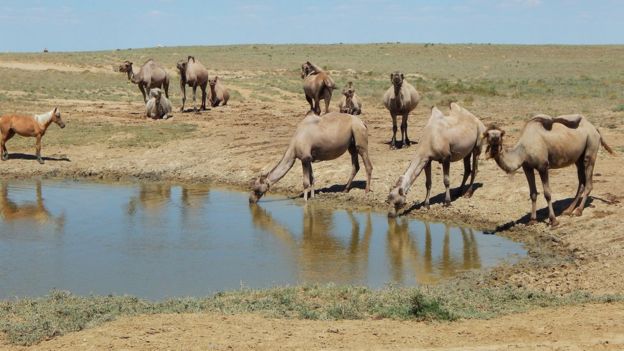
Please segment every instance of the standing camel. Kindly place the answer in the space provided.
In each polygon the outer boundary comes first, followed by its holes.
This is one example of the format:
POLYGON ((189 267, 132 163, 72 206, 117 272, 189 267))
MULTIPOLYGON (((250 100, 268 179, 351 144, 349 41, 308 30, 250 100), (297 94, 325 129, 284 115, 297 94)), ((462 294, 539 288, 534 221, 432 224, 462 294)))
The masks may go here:
POLYGON ((333 80, 326 71, 308 61, 302 65, 301 69, 302 71, 301 76, 303 80, 303 88, 306 99, 310 105, 310 109, 318 115, 321 113, 320 104, 320 100, 323 99, 325 103, 325 113, 329 113, 329 106, 333 91, 336 87, 333 80))
POLYGON ((544 195, 548 205, 550 225, 553 227, 558 225, 551 201, 551 191, 549 183, 549 169, 563 168, 575 164, 579 183, 575 197, 571 204, 563 213, 578 216, 582 215, 587 199, 593 187, 592 180, 594 167, 600 145, 604 147, 609 153, 614 154, 613 150, 607 145, 597 128, 592 125, 583 115, 565 115, 554 118, 546 115, 537 115, 527 122, 516 145, 510 149, 503 149, 503 138, 505 131, 495 126, 490 126, 483 135, 488 144, 487 150, 490 158, 494 158, 498 166, 507 173, 511 173, 522 167, 528 182, 532 207, 529 224, 533 224, 537 221, 536 212, 537 191, 534 170, 537 170, 542 182, 544 195))
POLYGON ((339 102, 339 106, 340 112, 355 115, 360 115, 361 111, 362 105, 359 98, 355 92, 355 89, 352 82, 348 82, 347 87, 343 91, 343 96, 339 102))
POLYGON ((469 174, 471 178, 469 186, 464 194, 467 198, 473 195, 473 185, 478 169, 478 158, 482 148, 482 135, 486 129, 483 123, 475 116, 467 110, 452 102, 449 116, 445 116, 437 107, 433 107, 431 116, 423 131, 421 140, 416 150, 416 155, 404 175, 400 176, 395 186, 390 192, 388 202, 392 207, 388 214, 391 218, 396 216, 397 210, 403 207, 406 203, 406 195, 409 189, 424 168, 426 177, 426 196, 424 202, 425 207, 429 209, 429 203, 431 187, 431 162, 436 161, 442 163, 444 176, 445 194, 445 205, 449 206, 451 201, 450 192, 450 180, 449 175, 451 162, 463 160, 464 166, 464 173, 460 189, 462 193, 469 174))
POLYGON ((36 155, 37 161, 41 164, 45 164, 41 156, 41 140, 51 123, 56 123, 61 129, 65 128, 65 124, 61 118, 61 114, 57 106, 51 111, 38 115, 6 115, 0 116, 0 154, 2 162, 8 160, 9 155, 5 144, 16 134, 26 137, 36 137, 36 155))
POLYGON ((186 99, 186 92, 185 87, 187 85, 193 88, 193 108, 197 113, 196 102, 196 91, 197 87, 200 87, 202 94, 201 110, 206 110, 206 102, 207 94, 206 90, 208 83, 208 72, 204 65, 202 64, 192 56, 188 56, 186 61, 182 60, 177 63, 177 68, 180 74, 180 87, 183 94, 181 112, 183 112, 186 99))
POLYGON ((127 73, 128 78, 132 83, 137 84, 143 96, 145 102, 147 102, 147 96, 151 88, 160 88, 164 89, 166 97, 168 98, 169 77, 165 69, 152 59, 148 59, 141 67, 138 72, 135 72, 131 61, 125 60, 119 67, 119 72, 123 72, 127 73))
POLYGON ((311 163, 336 159, 347 151, 351 154, 352 171, 345 187, 345 193, 350 190, 353 179, 359 170, 358 154, 362 157, 367 173, 366 193, 370 191, 371 176, 373 167, 368 156, 368 137, 366 125, 356 116, 334 112, 327 114, 322 117, 309 112, 305 118, 299 123, 287 149, 279 163, 270 171, 262 174, 255 180, 249 199, 250 203, 255 203, 278 181, 292 168, 296 159, 300 159, 303 167, 303 188, 304 200, 308 200, 308 191, 314 199, 314 179, 311 163))
POLYGON ((410 84, 404 80, 404 74, 398 71, 390 74, 390 79, 393 85, 385 93, 383 97, 384 106, 388 109, 392 117, 393 129, 393 134, 390 145, 390 149, 396 149, 397 115, 402 115, 401 130, 401 147, 411 145, 407 132, 407 121, 410 112, 416 108, 420 100, 420 96, 416 89, 410 84))

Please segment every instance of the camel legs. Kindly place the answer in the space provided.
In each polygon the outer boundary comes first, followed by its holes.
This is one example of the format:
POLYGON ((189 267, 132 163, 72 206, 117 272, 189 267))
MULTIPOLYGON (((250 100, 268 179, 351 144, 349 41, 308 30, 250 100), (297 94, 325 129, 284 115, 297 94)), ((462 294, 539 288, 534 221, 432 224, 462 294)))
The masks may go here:
POLYGON ((352 181, 357 173, 358 173, 360 167, 359 164, 358 153, 356 145, 353 143, 349 146, 348 150, 351 156, 352 166, 352 171, 348 180, 345 186, 344 192, 349 192, 349 191, 351 187, 352 181))
POLYGON ((311 191, 312 195, 310 196, 313 197, 313 191, 312 184, 313 180, 311 162, 310 160, 301 159, 303 174, 303 190, 304 200, 307 201, 308 199, 308 191, 311 191))
POLYGON ((328 113, 329 111, 329 107, 332 95, 332 91, 333 90, 325 88, 323 93, 323 97, 325 104, 325 113, 328 113))
POLYGON ((464 194, 464 196, 470 198, 473 194, 474 189, 473 184, 474 186, 474 181, 478 172, 478 158, 479 154, 475 149, 472 154, 472 169, 471 174, 470 183, 468 188, 464 194))
POLYGON ((467 155, 463 160, 464 170, 464 172, 461 184, 459 188, 459 193, 462 194, 464 193, 464 187, 466 182, 468 178, 471 173, 471 166, 470 161, 471 155, 467 155))
POLYGON ((169 85, 169 81, 167 78, 163 83, 163 88, 165 92, 165 95, 168 99, 169 97, 168 93, 169 85))
POLYGON ((6 143, 15 135, 15 132, 11 129, 9 129, 6 135, 2 135, 2 137, 0 140, 0 152, 1 160, 4 161, 8 160, 8 155, 9 157, 8 151, 6 147, 6 143))
POLYGON ((44 162, 41 156, 41 141, 42 137, 41 135, 37 135, 36 138, 36 154, 37 160, 40 164, 44 164, 44 162))
POLYGON ((207 110, 206 105, 207 94, 206 90, 207 88, 207 83, 205 83, 200 86, 202 93, 202 99, 201 110, 207 110))
POLYGON ((393 135, 391 140, 390 147, 392 149, 396 149, 396 141, 397 125, 397 115, 391 113, 392 121, 392 127, 393 135))
POLYGON ((450 189, 450 157, 442 161, 444 179, 445 193, 445 206, 450 206, 451 202, 450 189))
POLYGON ((182 106, 180 110, 182 112, 184 112, 184 108, 186 99, 186 90, 185 85, 182 85, 181 88, 182 94, 183 92, 182 102, 182 106))
POLYGON ((367 194, 371 189, 371 182, 373 167, 368 155, 367 147, 361 146, 357 146, 357 150, 359 154, 362 158, 366 171, 367 175, 367 179, 365 191, 367 194))
MULTIPOLYGON (((138 86, 141 92, 145 103, 147 102, 147 96, 146 91, 147 85, 146 87, 143 83, 139 83, 138 86)), ((149 92, 148 90, 147 92, 149 92)))
POLYGON ((430 195, 432 183, 431 166, 431 161, 428 161, 424 167, 426 179, 425 183, 426 187, 426 196, 424 201, 424 205, 428 210, 430 207, 430 195))
POLYGON ((581 216, 586 204, 587 199, 593 188, 593 169, 596 161, 595 157, 590 156, 586 156, 584 160, 584 164, 585 180, 586 180, 582 199, 579 205, 572 213, 577 216, 581 216))
POLYGON ((549 211, 549 218, 551 226, 553 227, 558 225, 558 222, 554 213, 551 200, 551 190, 549 185, 549 181, 548 168, 543 170, 538 170, 543 186, 544 196, 547 202, 549 211))
POLYGON ((406 113, 402 115, 401 131, 402 141, 402 146, 410 146, 411 144, 407 132, 407 122, 409 114, 407 113, 406 113))
POLYGON ((584 163, 582 158, 576 162, 578 180, 579 182, 577 189, 574 199, 567 209, 563 211, 563 214, 571 215, 582 195, 583 194, 586 182, 585 173, 584 163))
POLYGON ((536 210, 537 190, 535 181, 535 177, 533 169, 529 167, 523 166, 523 170, 525 174, 529 186, 530 194, 530 198, 532 202, 532 207, 529 224, 530 226, 536 222, 536 210))
POLYGON ((321 96, 318 95, 314 96, 314 105, 313 109, 316 114, 319 115, 321 114, 320 101, 320 97, 321 96))
POLYGON ((193 96, 193 109, 195 112, 199 112, 198 111, 196 104, 196 94, 197 86, 196 84, 192 86, 193 96))
POLYGON ((313 111, 315 111, 314 107, 313 100, 311 97, 306 94, 305 93, 305 97, 310 106, 310 110, 313 111))

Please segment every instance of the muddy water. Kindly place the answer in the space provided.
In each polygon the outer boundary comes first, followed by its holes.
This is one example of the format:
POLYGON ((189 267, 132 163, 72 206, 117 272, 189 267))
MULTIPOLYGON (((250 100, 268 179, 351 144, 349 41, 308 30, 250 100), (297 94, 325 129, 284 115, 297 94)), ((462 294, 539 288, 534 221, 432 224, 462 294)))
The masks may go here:
POLYGON ((45 181, 41 182, 0 182, 0 298, 43 295, 53 288, 68 290, 80 294, 128 294, 154 299, 172 296, 202 296, 217 291, 249 287, 256 288, 299 283, 330 282, 381 287, 389 283, 404 285, 429 284, 466 270, 490 267, 505 261, 513 261, 526 254, 521 245, 502 238, 469 229, 403 219, 388 219, 384 214, 334 211, 321 207, 319 198, 305 206, 282 197, 268 197, 256 205, 248 205, 247 194, 199 186, 185 186, 156 183, 114 184, 45 181))

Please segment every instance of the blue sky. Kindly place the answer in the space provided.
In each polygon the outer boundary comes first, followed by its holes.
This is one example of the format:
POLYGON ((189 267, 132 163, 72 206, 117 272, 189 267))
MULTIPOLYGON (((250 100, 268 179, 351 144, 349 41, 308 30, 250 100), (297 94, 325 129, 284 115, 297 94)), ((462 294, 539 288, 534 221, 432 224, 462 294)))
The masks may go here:
POLYGON ((53 51, 74 51, 148 47, 153 46, 242 44, 251 43, 315 43, 424 42, 447 43, 588 44, 624 44, 624 0, 461 0, 368 0, 308 1, 268 0, 264 1, 232 0, 213 1, 209 0, 150 0, 104 1, 84 0, 62 1, 27 0, 1 0, 0 5, 0 51, 39 51, 46 47, 53 51))

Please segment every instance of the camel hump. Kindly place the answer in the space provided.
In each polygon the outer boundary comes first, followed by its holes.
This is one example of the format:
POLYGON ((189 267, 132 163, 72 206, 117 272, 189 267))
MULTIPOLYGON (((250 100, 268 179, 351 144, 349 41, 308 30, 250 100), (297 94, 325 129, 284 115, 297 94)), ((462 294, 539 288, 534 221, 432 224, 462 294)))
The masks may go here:
POLYGON ((536 122, 541 124, 545 129, 550 131, 554 123, 562 124, 567 127, 574 129, 578 127, 580 123, 584 116, 579 115, 575 115, 561 116, 554 118, 550 116, 541 114, 533 117, 529 122, 536 122))

